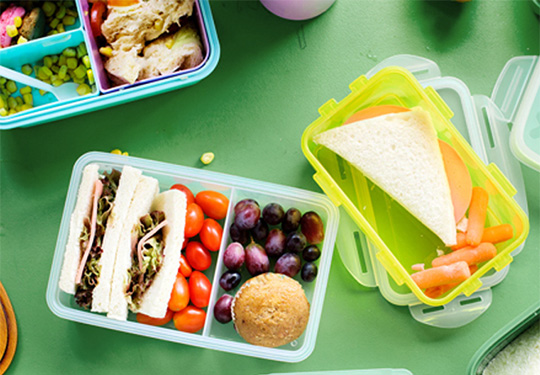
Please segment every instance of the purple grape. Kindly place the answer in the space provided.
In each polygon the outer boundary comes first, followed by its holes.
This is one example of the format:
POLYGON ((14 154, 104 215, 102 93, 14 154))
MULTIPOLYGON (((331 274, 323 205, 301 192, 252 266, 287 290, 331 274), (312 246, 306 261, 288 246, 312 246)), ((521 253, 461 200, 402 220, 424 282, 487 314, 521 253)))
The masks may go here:
POLYGON ((224 294, 217 300, 214 309, 214 316, 217 321, 224 324, 230 322, 232 319, 232 305, 233 297, 227 294, 224 294))
POLYGON ((264 220, 260 219, 257 223, 255 227, 251 230, 251 234, 253 238, 257 241, 264 241, 268 235, 269 231, 268 225, 264 220))
POLYGON ((233 223, 230 228, 229 233, 232 240, 239 243, 243 245, 246 245, 249 241, 249 232, 244 230, 239 229, 237 225, 233 223))
POLYGON ((238 242, 234 242, 229 244, 225 251, 223 255, 223 262, 226 267, 230 270, 239 270, 244 263, 245 259, 245 251, 242 245, 238 242))
POLYGON ((301 252, 305 247, 307 245, 307 241, 305 236, 301 233, 296 232, 292 232, 287 236, 286 240, 285 249, 292 252, 297 253, 301 252))
POLYGON ((321 253, 320 249, 315 245, 310 245, 305 248, 302 253, 302 256, 305 261, 311 261, 311 262, 316 260, 320 257, 321 253))
POLYGON ((290 277, 294 277, 301 269, 301 261, 300 257, 296 254, 290 253, 285 253, 278 259, 275 265, 274 272, 286 275, 290 277))
POLYGON ((301 279, 307 282, 311 282, 316 278, 318 271, 317 267, 314 263, 310 262, 306 262, 303 266, 301 270, 301 279))
POLYGON ((279 229, 276 228, 271 230, 267 237, 265 245, 265 249, 268 255, 274 257, 278 257, 282 255, 285 249, 286 237, 284 233, 279 229))
POLYGON ((298 229, 302 215, 300 211, 298 209, 294 208, 290 208, 285 214, 285 215, 282 222, 282 228, 285 233, 287 233, 295 231, 298 229))
POLYGON ((269 260, 267 255, 264 249, 259 245, 255 243, 252 243, 246 247, 246 267, 249 273, 253 276, 255 276, 269 271, 269 260))
POLYGON ((283 219, 285 214, 282 206, 276 203, 270 203, 264 207, 262 214, 264 221, 270 225, 278 225, 283 219))
POLYGON ((316 212, 310 211, 303 215, 300 222, 301 228, 302 233, 306 236, 308 243, 313 244, 318 244, 323 241, 324 237, 324 226, 322 221, 320 217, 316 212))
POLYGON ((224 272, 219 281, 220 286, 226 291, 229 291, 233 289, 237 286, 238 286, 242 278, 240 273, 235 271, 229 271, 231 270, 224 272))
POLYGON ((250 199, 246 199, 237 203, 235 207, 235 218, 234 222, 240 230, 248 230, 254 228, 257 223, 259 219, 261 214, 259 206, 256 201, 250 199))

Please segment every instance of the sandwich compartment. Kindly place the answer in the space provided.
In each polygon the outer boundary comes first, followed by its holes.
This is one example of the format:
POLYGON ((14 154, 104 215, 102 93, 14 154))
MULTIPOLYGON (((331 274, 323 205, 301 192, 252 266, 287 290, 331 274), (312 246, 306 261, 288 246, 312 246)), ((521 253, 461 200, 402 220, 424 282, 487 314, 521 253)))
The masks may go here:
MULTIPOLYGON (((92 152, 84 155, 77 161, 74 167, 67 195, 47 289, 47 303, 52 312, 62 318, 78 322, 165 340, 250 356, 287 362, 298 362, 308 357, 314 349, 332 257, 339 220, 339 212, 327 197, 321 194, 254 180, 148 160, 104 153, 92 152), (181 183, 190 188, 194 194, 207 189, 219 191, 229 198, 230 203, 227 217, 219 222, 223 227, 223 236, 219 252, 212 252, 212 265, 204 273, 212 283, 212 290, 204 328, 195 334, 178 331, 171 322, 161 327, 151 326, 137 323, 135 314, 130 313, 127 321, 119 321, 107 318, 105 314, 94 313, 79 307, 75 302, 73 296, 61 291, 58 285, 69 228, 69 221, 74 208, 78 190, 84 167, 92 163, 98 164, 101 172, 115 168, 121 170, 123 166, 129 165, 142 170, 143 175, 154 177, 159 181, 160 191, 167 191, 173 184, 181 183), (234 204, 245 198, 256 199, 262 207, 271 202, 276 202, 286 207, 296 207, 303 213, 312 209, 320 215, 325 227, 325 239, 320 245, 322 255, 318 262, 318 276, 312 283, 303 282, 298 275, 294 278, 302 284, 310 306, 310 318, 306 329, 300 338, 286 345, 276 348, 269 348, 253 345, 246 342, 234 330, 232 322, 224 325, 215 320, 213 314, 213 306, 223 291, 219 284, 219 279, 226 269, 222 261, 222 254, 231 241, 228 234, 230 226, 234 219, 234 204)), ((242 283, 247 281, 248 273, 242 272, 242 283)), ((233 295, 234 291, 228 293, 233 295)))
MULTIPOLYGON (((526 214, 512 197, 517 191, 495 164, 484 165, 493 157, 501 167, 511 172, 512 179, 520 187, 524 186, 518 164, 507 154, 499 151, 509 149, 499 139, 505 135, 494 106, 485 96, 472 98, 464 83, 454 78, 441 76, 437 65, 428 60, 408 55, 399 55, 384 61, 365 76, 360 77, 350 85, 351 93, 339 103, 332 99, 319 109, 321 116, 307 128, 302 137, 302 147, 305 155, 316 171, 314 179, 341 210, 342 217, 337 246, 345 265, 357 281, 369 287, 379 286, 384 297, 394 304, 410 306, 414 318, 426 324, 443 327, 456 327, 470 322, 488 307, 491 301, 491 294, 472 302, 468 297, 481 288, 499 283, 507 272, 506 267, 519 250, 528 233, 528 220, 526 214), (313 142, 313 136, 341 124, 354 113, 366 107, 385 104, 413 107, 418 106, 430 113, 439 138, 451 144, 464 160, 469 170, 474 186, 481 186, 488 190, 490 197, 486 226, 510 223, 514 230, 514 238, 496 246, 499 255, 484 264, 474 275, 450 292, 436 299, 427 298, 410 277, 412 265, 416 263, 430 263, 435 256, 435 249, 444 247, 439 239, 357 170, 335 154, 313 142), (453 113, 441 96, 457 109, 456 128, 450 121, 453 113), (478 118, 487 120, 483 128, 478 125, 478 118), (396 65, 405 66, 415 73, 416 78, 408 71, 396 65), (488 108, 493 111, 484 118, 484 111, 488 108), (474 151, 460 132, 471 141, 474 151), (458 301, 453 306, 447 305, 454 300, 458 301), (417 80, 421 80, 425 88, 417 80)), ((519 196, 520 203, 527 205, 523 189, 519 196)))
POLYGON ((193 13, 192 17, 196 23, 203 46, 204 52, 204 61, 194 69, 185 70, 135 83, 134 85, 111 86, 106 73, 89 25, 88 0, 75 0, 77 6, 78 16, 75 25, 67 28, 65 33, 48 36, 25 43, 0 50, 0 64, 9 67, 15 67, 19 72, 18 56, 30 57, 28 62, 47 55, 57 53, 50 43, 74 35, 85 43, 91 62, 97 88, 92 94, 79 97, 71 101, 58 101, 50 94, 46 94, 44 99, 36 97, 34 89, 34 108, 10 116, 0 117, 0 130, 32 126, 97 110, 144 98, 195 84, 210 74, 216 67, 220 54, 220 47, 210 7, 209 0, 195 0, 193 13))

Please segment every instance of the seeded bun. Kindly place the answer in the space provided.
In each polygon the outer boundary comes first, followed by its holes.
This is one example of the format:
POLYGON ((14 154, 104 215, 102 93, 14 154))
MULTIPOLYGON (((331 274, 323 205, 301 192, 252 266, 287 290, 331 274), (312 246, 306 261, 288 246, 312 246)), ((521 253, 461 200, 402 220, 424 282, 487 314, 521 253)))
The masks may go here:
POLYGON ((288 276, 272 273, 265 273, 251 279, 246 282, 237 293, 232 303, 232 316, 237 332, 248 342, 255 345, 270 347, 278 347, 289 343, 298 338, 304 331, 308 322, 310 305, 300 284, 288 276))

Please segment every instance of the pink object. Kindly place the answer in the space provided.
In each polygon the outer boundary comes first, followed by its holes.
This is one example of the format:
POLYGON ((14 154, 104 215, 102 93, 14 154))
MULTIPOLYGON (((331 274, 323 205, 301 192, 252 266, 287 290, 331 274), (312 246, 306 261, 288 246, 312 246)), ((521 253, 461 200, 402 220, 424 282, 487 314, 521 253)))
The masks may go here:
POLYGON ((336 0, 261 0, 261 2, 266 9, 280 17, 291 20, 305 20, 313 18, 327 11, 336 0))
POLYGON ((421 264, 415 264, 411 266, 412 270, 417 271, 424 271, 425 267, 424 263, 419 263, 421 264))
POLYGON ((7 34, 6 27, 10 25, 14 25, 14 20, 17 16, 22 18, 26 13, 25 8, 11 4, 0 16, 0 47, 5 48, 10 46, 12 38, 7 34))

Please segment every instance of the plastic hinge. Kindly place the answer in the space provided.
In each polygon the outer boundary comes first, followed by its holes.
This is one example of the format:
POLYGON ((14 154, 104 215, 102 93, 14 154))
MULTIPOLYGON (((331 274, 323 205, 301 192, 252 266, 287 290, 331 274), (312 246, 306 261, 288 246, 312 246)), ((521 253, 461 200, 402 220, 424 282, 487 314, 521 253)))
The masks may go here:
POLYGON ((337 197, 337 193, 334 188, 335 184, 332 179, 322 173, 318 172, 312 176, 313 178, 321 188, 324 192, 331 200, 333 204, 338 208, 341 204, 337 197))
POLYGON ((470 296, 471 295, 483 285, 482 283, 483 282, 478 279, 472 281, 471 282, 463 291, 463 292, 466 296, 470 296))
POLYGON ((366 85, 368 80, 366 77, 367 76, 360 76, 349 85, 351 92, 355 92, 359 91, 366 85))
POLYGON ((429 86, 425 88, 425 92, 428 97, 432 100, 435 105, 446 119, 450 119, 454 116, 452 111, 448 106, 442 99, 432 86, 429 86))
POLYGON ((391 276, 394 280, 399 286, 404 284, 405 281, 402 275, 398 273, 394 267, 393 268, 392 263, 389 255, 381 251, 380 251, 375 255, 386 270, 391 276))
POLYGON ((496 271, 500 271, 503 269, 512 262, 513 258, 511 255, 507 254, 505 256, 504 254, 501 258, 497 259, 497 261, 494 265, 494 267, 496 271))
POLYGON ((499 183, 505 192, 511 197, 513 197, 517 192, 516 188, 513 185, 497 166, 496 164, 492 163, 488 164, 488 169, 490 173, 499 183))
POLYGON ((321 116, 325 117, 326 116, 336 108, 338 103, 334 100, 336 99, 331 99, 329 100, 319 108, 318 112, 319 112, 321 116))

